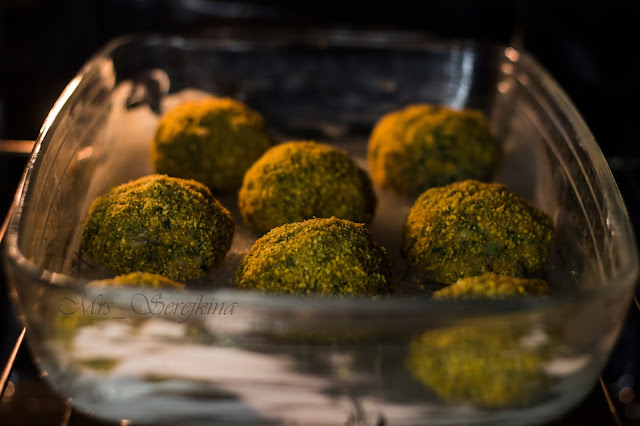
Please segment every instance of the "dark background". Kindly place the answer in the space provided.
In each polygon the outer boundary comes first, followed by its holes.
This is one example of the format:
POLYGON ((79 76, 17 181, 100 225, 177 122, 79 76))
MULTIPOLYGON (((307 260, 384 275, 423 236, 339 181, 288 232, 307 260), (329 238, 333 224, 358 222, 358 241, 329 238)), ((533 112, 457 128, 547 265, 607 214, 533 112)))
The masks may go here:
MULTIPOLYGON (((336 26, 375 29, 393 28, 419 31, 435 38, 471 38, 508 44, 513 40, 520 43, 536 57, 561 84, 582 114, 607 157, 639 157, 640 105, 637 101, 640 95, 640 2, 635 0, 589 1, 460 0, 432 1, 395 0, 385 4, 326 0, 287 1, 135 0, 65 0, 0 0, 4 2, 0 14, 0 139, 34 139, 49 110, 65 86, 93 53, 106 42, 122 34, 158 32, 169 34, 204 34, 222 25, 273 27, 278 26, 336 26)), ((0 181, 10 180, 14 173, 11 165, 1 164, 0 181)), ((0 213, 7 200, 3 192, 0 213)))
MULTIPOLYGON (((0 139, 35 139, 46 115, 65 86, 94 52, 106 42, 120 35, 133 33, 204 34, 222 25, 249 26, 254 28, 327 26, 369 29, 398 29, 419 31, 435 38, 470 38, 507 44, 515 43, 530 51, 557 80, 583 115, 611 166, 631 214, 637 236, 640 208, 640 1, 538 1, 474 0, 418 1, 394 0, 386 3, 311 0, 303 1, 111 0, 89 1, 85 0, 0 0, 0 139)), ((640 315, 634 306, 617 349, 603 374, 604 385, 611 392, 622 423, 640 424, 640 397, 622 401, 617 398, 621 390, 640 392, 637 373, 640 362, 640 315)), ((37 381, 26 354, 21 354, 13 379, 16 383, 15 398, 0 404, 0 418, 11 418, 11 424, 47 424, 44 419, 60 425, 61 403, 37 381), (40 398, 41 417, 27 417, 26 410, 29 398, 40 398)), ((600 387, 596 386, 584 403, 557 424, 616 424, 600 387)), ((0 218, 5 216, 27 158, 0 153, 0 218)), ((0 276, 0 362, 4 359, 17 332, 0 276)), ((77 416, 70 419, 69 424, 86 424, 77 416)))

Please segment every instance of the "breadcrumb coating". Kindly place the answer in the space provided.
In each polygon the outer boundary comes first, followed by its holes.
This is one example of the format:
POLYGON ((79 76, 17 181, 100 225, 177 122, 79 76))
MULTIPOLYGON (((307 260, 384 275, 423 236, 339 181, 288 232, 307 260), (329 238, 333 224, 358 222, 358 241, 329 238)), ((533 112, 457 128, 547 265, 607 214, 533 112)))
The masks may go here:
POLYGON ((270 149, 248 170, 244 178, 242 187, 239 192, 239 207, 246 224, 263 233, 275 227, 288 223, 297 222, 316 217, 325 218, 334 216, 356 222, 368 224, 372 219, 376 204, 376 200, 370 179, 366 173, 350 158, 346 151, 324 144, 308 141, 297 141, 280 144, 270 149))
POLYGON ((92 204, 82 232, 82 247, 97 263, 120 274, 135 272, 147 272, 162 275, 173 280, 184 281, 200 277, 221 262, 230 247, 234 232, 234 224, 230 213, 212 195, 204 185, 195 181, 169 177, 162 175, 149 175, 113 188, 109 193, 95 200, 92 204))
POLYGON ((240 187, 244 173, 274 142, 267 132, 262 115, 241 103, 229 98, 215 98, 211 97, 201 100, 184 102, 170 110, 161 118, 152 145, 152 159, 156 172, 176 177, 192 179, 203 183, 216 192, 235 191, 240 187))
POLYGON ((416 104, 384 115, 374 127, 370 137, 367 154, 370 172, 374 182, 397 193, 414 197, 429 188, 467 179, 487 180, 491 178, 497 169, 502 157, 502 147, 499 141, 492 136, 483 113, 479 111, 469 109, 457 110, 426 104, 416 104))
POLYGON ((116 287, 139 286, 149 288, 167 288, 184 289, 186 284, 172 280, 161 275, 144 272, 133 272, 131 273, 117 276, 113 278, 103 280, 93 281, 89 286, 109 286, 116 287))
POLYGON ((473 277, 462 278, 450 285, 433 293, 433 299, 506 299, 511 297, 526 296, 544 296, 549 294, 549 284, 544 280, 533 278, 526 278, 508 277, 490 272, 488 274, 484 274, 473 277))
POLYGON ((539 398, 548 385, 550 378, 544 373, 543 364, 551 359, 549 341, 542 340, 536 345, 526 344, 527 331, 520 327, 483 327, 479 326, 450 329, 440 329, 427 332, 415 339, 410 344, 406 365, 414 377, 434 391, 442 400, 454 403, 473 404, 481 407, 494 408, 509 406, 524 406, 539 398))
POLYGON ((490 272, 508 276, 527 277, 541 269, 549 254, 553 237, 553 226, 550 217, 521 198, 513 194, 502 184, 468 180, 426 190, 415 202, 406 220, 403 230, 402 252, 411 266, 426 278, 437 283, 451 284, 461 278, 480 275, 490 272))
POLYGON ((333 217, 316 219, 282 225, 273 229, 255 242, 250 251, 242 261, 236 273, 236 284, 239 288, 263 290, 270 292, 298 294, 347 295, 376 295, 389 293, 390 283, 390 266, 384 249, 373 241, 364 225, 333 217))

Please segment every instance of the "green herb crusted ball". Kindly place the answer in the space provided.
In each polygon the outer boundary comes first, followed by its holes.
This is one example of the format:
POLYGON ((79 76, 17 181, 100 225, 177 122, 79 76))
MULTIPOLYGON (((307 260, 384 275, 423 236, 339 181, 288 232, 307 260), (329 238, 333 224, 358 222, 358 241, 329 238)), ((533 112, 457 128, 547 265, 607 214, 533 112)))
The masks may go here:
POLYGON ((504 185, 469 180, 427 190, 416 200, 407 217, 403 231, 402 252, 413 269, 431 281, 450 284, 461 278, 493 272, 502 275, 526 277, 540 270, 549 254, 553 237, 553 227, 551 219, 543 212, 537 209, 521 198, 511 193, 504 185))
POLYGON ((328 145, 309 141, 282 143, 267 151, 246 173, 239 194, 239 207, 244 219, 249 226, 263 233, 275 227, 288 223, 297 222, 316 217, 325 218, 333 216, 361 223, 369 223, 373 217, 376 201, 371 182, 368 176, 349 156, 345 151, 328 145))
POLYGON ((255 242, 252 248, 242 261, 236 273, 236 284, 238 288, 262 290, 270 292, 297 294, 348 295, 375 295, 389 293, 390 279, 390 266, 384 249, 373 242, 365 225, 333 217, 329 218, 313 219, 284 225, 273 229, 255 242))
POLYGON ((173 280, 184 281, 200 277, 222 261, 230 247, 234 232, 234 225, 230 212, 216 200, 205 186, 195 181, 169 177, 162 175, 150 175, 113 188, 109 193, 95 200, 92 204, 82 232, 82 246, 95 262, 120 274, 135 272, 147 272, 162 275, 173 280))
POLYGON ((208 98, 201 100, 184 102, 170 110, 161 118, 152 145, 152 160, 157 172, 177 177, 193 179, 205 184, 213 191, 235 191, 240 187, 244 173, 273 143, 266 131, 263 118, 260 114, 237 101, 227 98, 208 98))
POLYGON ((502 156, 502 146, 492 135, 482 112, 470 109, 458 110, 426 104, 415 104, 383 116, 374 127, 370 137, 368 148, 368 161, 372 179, 379 185, 405 195, 414 197, 429 188, 467 179, 487 180, 491 178, 497 169, 502 156))
POLYGON ((515 277, 498 275, 494 273, 489 273, 471 277, 462 278, 450 285, 440 290, 436 291, 433 295, 434 299, 504 299, 513 297, 530 296, 543 296, 549 294, 549 286, 544 280, 532 278, 519 278, 515 277))
POLYGON ((133 272, 131 273, 117 276, 113 278, 104 280, 94 281, 89 285, 94 286, 109 286, 116 287, 139 286, 149 288, 165 288, 184 289, 185 287, 184 283, 178 282, 165 277, 161 275, 144 272, 133 272))
POLYGON ((470 327, 429 331, 410 342, 409 353, 406 363, 408 369, 416 379, 432 389, 442 400, 454 403, 473 404, 480 407, 494 408, 510 406, 524 406, 541 397, 551 379, 546 374, 543 368, 545 363, 551 359, 549 340, 540 337, 527 339, 532 334, 521 327, 513 327, 509 325, 501 327, 470 327))

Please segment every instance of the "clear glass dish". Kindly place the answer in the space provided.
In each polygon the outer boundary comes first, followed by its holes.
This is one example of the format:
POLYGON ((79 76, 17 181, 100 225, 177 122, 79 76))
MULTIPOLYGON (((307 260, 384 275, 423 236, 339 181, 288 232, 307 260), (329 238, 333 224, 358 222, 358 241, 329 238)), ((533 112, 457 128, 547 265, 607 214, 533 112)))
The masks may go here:
POLYGON ((117 39, 98 52, 68 85, 45 121, 16 198, 3 246, 11 296, 28 331, 28 343, 43 374, 57 391, 81 409, 103 418, 155 424, 491 424, 539 424, 558 416, 582 399, 597 379, 623 323, 638 273, 637 250, 625 207, 609 169, 587 126, 562 90, 529 54, 510 47, 464 42, 431 42, 416 34, 327 31, 244 33, 220 31, 205 40, 157 37, 117 39), (113 186, 152 172, 148 149, 159 114, 175 102, 207 93, 235 97, 261 112, 278 140, 313 139, 345 147, 362 165, 370 127, 385 112, 420 101, 482 109, 505 148, 505 161, 496 179, 552 216, 557 235, 544 273, 552 288, 551 297, 502 301, 437 302, 411 294, 411 279, 398 252, 399 231, 411 202, 376 189, 380 201, 370 232, 390 252, 396 296, 384 299, 271 296, 235 291, 229 283, 235 267, 257 236, 243 226, 233 195, 219 198, 232 211, 238 230, 224 264, 185 292, 91 287, 89 281, 106 276, 81 253, 78 235, 92 200, 113 186))

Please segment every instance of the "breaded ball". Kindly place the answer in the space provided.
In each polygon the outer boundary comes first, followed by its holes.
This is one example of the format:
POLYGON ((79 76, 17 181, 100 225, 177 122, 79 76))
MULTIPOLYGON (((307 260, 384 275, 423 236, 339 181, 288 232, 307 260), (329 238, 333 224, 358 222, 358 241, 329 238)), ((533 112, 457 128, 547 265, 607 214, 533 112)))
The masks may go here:
POLYGON ((356 222, 368 224, 373 217, 376 201, 371 182, 368 176, 349 156, 345 151, 325 144, 308 141, 283 143, 268 150, 246 173, 239 194, 239 207, 244 219, 249 226, 263 233, 286 223, 297 222, 316 217, 325 218, 334 216, 356 222))
POLYGON ((113 188, 109 193, 95 200, 92 204, 82 231, 82 246, 95 262, 120 274, 135 272, 147 272, 161 275, 174 280, 183 281, 201 277, 210 269, 220 263, 230 247, 234 232, 234 225, 230 212, 216 200, 205 186, 195 181, 169 177, 162 175, 150 175, 113 188))
POLYGON ((176 177, 192 179, 205 184, 213 191, 219 192, 234 191, 240 187, 244 173, 273 143, 266 131, 263 118, 260 114, 237 101, 227 98, 207 98, 202 100, 184 102, 170 110, 161 118, 152 145, 152 159, 156 172, 176 177))
POLYGON ((449 285, 461 278, 493 272, 501 275, 526 277, 540 270, 549 254, 553 237, 553 227, 551 219, 543 212, 537 209, 521 198, 511 193, 504 185, 469 180, 427 190, 416 200, 405 221, 402 238, 402 252, 413 269, 429 280, 449 285))
POLYGON ((550 381, 543 368, 545 362, 551 359, 549 339, 545 339, 545 335, 508 324, 498 327, 470 327, 429 331, 415 339, 410 343, 406 366, 414 377, 434 391, 442 400, 453 403, 472 404, 480 407, 493 408, 509 406, 524 406, 539 398, 547 387, 550 381))
POLYGON ((492 135, 482 112, 468 109, 458 110, 426 104, 416 104, 383 116, 374 127, 368 145, 368 160, 370 172, 374 182, 397 193, 415 197, 429 188, 467 179, 487 180, 491 178, 497 169, 502 156, 502 146, 492 135))
POLYGON ((273 229, 257 240, 238 268, 235 281, 238 288, 262 290, 270 292, 297 294, 346 295, 375 295, 388 293, 390 286, 390 267, 385 250, 373 241, 364 225, 333 217, 308 220, 284 225, 273 229))
POLYGON ((509 276, 504 276, 493 273, 463 278, 444 288, 434 292, 433 299, 504 299, 513 297, 530 296, 543 296, 549 294, 549 286, 546 281, 541 279, 529 278, 520 278, 509 276))
POLYGON ((161 275, 144 272, 133 272, 131 273, 117 276, 113 278, 102 280, 94 281, 89 285, 93 287, 104 286, 121 287, 134 286, 139 286, 149 288, 165 288, 184 289, 186 284, 172 280, 161 275))

